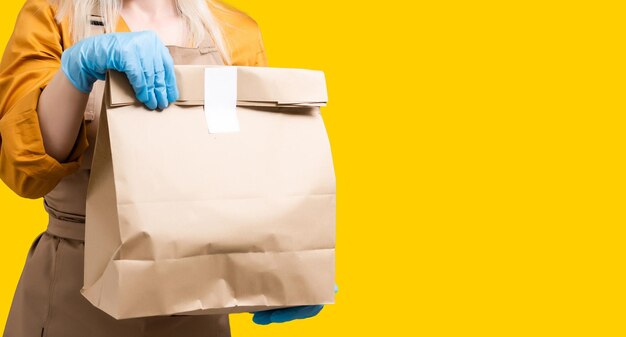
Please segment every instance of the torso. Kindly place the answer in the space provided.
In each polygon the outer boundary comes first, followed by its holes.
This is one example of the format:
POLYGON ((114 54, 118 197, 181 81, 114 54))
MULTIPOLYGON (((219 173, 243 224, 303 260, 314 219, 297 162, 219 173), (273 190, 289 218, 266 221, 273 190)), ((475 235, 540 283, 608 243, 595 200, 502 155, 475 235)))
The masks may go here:
MULTIPOLYGON (((84 222, 86 201, 87 187, 90 175, 90 170, 99 122, 99 118, 104 94, 104 81, 97 81, 94 85, 84 114, 87 128, 87 136, 90 147, 85 151, 81 164, 81 169, 75 173, 63 178, 54 189, 47 194, 44 199, 48 206, 64 217, 79 222, 84 222)), ((176 64, 224 64, 214 43, 208 33, 206 39, 201 44, 199 48, 191 48, 174 45, 166 44, 176 64)), ((128 23, 122 22, 122 27, 128 23)))

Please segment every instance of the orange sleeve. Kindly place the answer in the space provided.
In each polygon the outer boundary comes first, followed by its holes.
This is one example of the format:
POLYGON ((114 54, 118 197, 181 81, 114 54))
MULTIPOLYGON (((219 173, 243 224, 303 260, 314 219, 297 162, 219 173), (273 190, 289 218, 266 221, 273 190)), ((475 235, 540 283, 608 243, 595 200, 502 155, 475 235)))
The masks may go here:
POLYGON ((28 0, 18 15, 13 33, 6 47, 0 66, 0 178, 14 191, 20 196, 34 199, 42 197, 55 187, 62 178, 78 170, 83 153, 89 147, 84 117, 75 145, 65 162, 58 161, 46 153, 39 125, 37 106, 41 92, 60 68, 60 60, 63 49, 61 30, 54 17, 54 11, 47 0, 28 0))
POLYGON ((267 58, 260 29, 258 23, 248 14, 228 4, 218 0, 207 0, 207 5, 221 25, 224 36, 228 43, 231 60, 230 65, 239 66, 268 66, 267 58))

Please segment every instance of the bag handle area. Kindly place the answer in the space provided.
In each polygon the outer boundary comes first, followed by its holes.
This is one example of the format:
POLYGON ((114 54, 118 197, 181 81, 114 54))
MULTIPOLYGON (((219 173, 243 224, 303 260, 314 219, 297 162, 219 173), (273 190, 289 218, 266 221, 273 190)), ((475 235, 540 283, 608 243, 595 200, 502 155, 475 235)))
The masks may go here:
MULTIPOLYGON (((237 106, 295 107, 325 106, 327 102, 327 94, 325 76, 322 71, 305 69, 245 66, 205 65, 175 65, 175 71, 180 97, 174 104, 181 105, 204 105, 204 69, 208 67, 237 67, 237 106)), ((111 70, 107 72, 107 103, 109 107, 138 104, 131 86, 126 76, 122 73, 111 70)))

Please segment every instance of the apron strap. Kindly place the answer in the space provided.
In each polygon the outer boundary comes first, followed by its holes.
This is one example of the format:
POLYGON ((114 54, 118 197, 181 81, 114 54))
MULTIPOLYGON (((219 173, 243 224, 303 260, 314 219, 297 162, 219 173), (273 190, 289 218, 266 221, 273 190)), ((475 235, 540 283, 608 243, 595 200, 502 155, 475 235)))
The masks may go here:
POLYGON ((204 38, 200 43, 198 47, 199 50, 201 54, 206 54, 213 51, 217 50, 216 44, 214 42, 213 38, 209 32, 207 31, 204 38))

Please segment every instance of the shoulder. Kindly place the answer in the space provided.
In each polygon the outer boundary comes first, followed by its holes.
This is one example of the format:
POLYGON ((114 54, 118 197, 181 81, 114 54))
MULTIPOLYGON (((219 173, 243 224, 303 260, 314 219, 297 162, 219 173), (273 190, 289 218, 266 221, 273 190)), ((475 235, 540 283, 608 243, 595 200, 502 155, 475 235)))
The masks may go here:
POLYGON ((44 19, 48 21, 54 21, 59 5, 63 0, 26 0, 23 5, 19 14, 21 16, 28 16, 40 19, 44 19))
POLYGON ((240 29, 250 29, 254 30, 258 28, 257 22, 249 15, 243 11, 231 5, 221 1, 217 0, 206 0, 207 5, 211 11, 216 17, 219 20, 224 24, 236 27, 240 29))
POLYGON ((67 47, 67 44, 72 41, 69 40, 68 17, 64 17, 61 21, 57 21, 57 16, 60 6, 68 0, 26 0, 23 5, 16 19, 16 24, 14 28, 14 35, 28 39, 33 38, 46 40, 51 39, 51 41, 41 41, 47 43, 61 43, 63 47, 67 47))
POLYGON ((29 52, 38 53, 40 52, 45 53, 53 49, 56 53, 62 50, 62 42, 64 36, 61 25, 56 22, 56 7, 53 3, 53 0, 26 0, 23 4, 16 18, 12 33, 6 47, 4 61, 10 61, 29 52))
POLYGON ((215 0, 206 0, 207 4, 212 13, 221 26, 224 36, 231 50, 231 56, 233 60, 233 64, 242 65, 247 65, 254 62, 254 59, 261 49, 262 45, 260 30, 259 26, 256 20, 243 11, 223 2, 215 0))
POLYGON ((21 18, 36 19, 48 21, 53 21, 55 16, 57 7, 54 0, 26 0, 23 5, 18 15, 18 20, 21 18))

